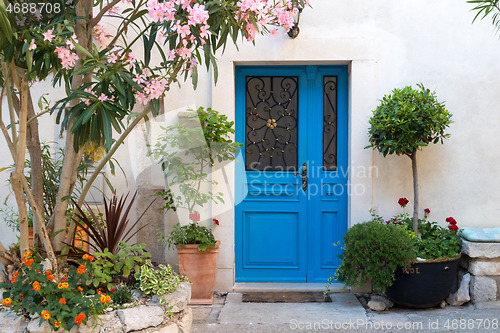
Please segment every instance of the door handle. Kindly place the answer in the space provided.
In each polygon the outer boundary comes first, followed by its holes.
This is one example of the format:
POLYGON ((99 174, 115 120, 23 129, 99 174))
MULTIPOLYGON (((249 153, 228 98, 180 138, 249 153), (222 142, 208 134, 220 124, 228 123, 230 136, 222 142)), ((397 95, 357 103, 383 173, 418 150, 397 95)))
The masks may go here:
POLYGON ((302 187, 303 191, 307 191, 308 184, 307 175, 307 163, 303 163, 302 167, 302 171, 301 173, 297 173, 297 172, 294 174, 295 176, 300 175, 302 176, 302 187))

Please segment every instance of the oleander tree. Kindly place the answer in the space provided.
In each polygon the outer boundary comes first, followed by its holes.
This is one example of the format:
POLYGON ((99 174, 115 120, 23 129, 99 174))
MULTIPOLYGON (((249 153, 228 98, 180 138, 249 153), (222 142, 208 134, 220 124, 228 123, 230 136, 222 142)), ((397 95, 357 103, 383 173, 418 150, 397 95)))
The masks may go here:
MULTIPOLYGON (((276 35, 282 27, 287 31, 291 28, 299 7, 309 6, 307 0, 51 0, 32 2, 20 0, 0 0, 0 76, 1 100, 6 100, 6 111, 0 109, 0 127, 16 167, 9 177, 19 213, 21 254, 28 250, 28 237, 27 212, 29 206, 34 216, 35 231, 55 272, 66 251, 65 243, 71 243, 76 227, 73 221, 66 236, 62 230, 66 230, 68 202, 73 192, 83 151, 89 147, 102 147, 106 153, 80 194, 79 207, 96 177, 135 126, 141 121, 157 115, 160 108, 160 98, 167 98, 170 86, 182 78, 191 77, 196 89, 199 63, 212 68, 216 80, 217 74, 216 52, 228 43, 236 44, 239 36, 251 42, 259 34, 276 35), (42 176, 38 119, 46 113, 54 114, 65 138, 64 159, 55 208, 46 227, 43 206, 42 176), (49 79, 54 86, 64 87, 65 96, 53 102, 48 111, 40 111, 32 99, 32 90, 35 82, 49 79), (31 183, 29 187, 24 174, 26 151, 29 155, 31 183), (132 49, 141 49, 141 54, 132 53, 132 49)), ((0 243, 0 261, 8 265, 11 258, 0 243)))
POLYGON ((468 0, 467 3, 475 4, 475 6, 472 10, 476 11, 476 14, 473 20, 474 23, 478 18, 482 20, 487 17, 491 17, 493 26, 495 26, 497 30, 500 30, 500 0, 468 0))
POLYGON ((411 159, 412 167, 414 196, 413 225, 414 232, 419 236, 418 225, 419 197, 418 192, 417 151, 430 144, 443 143, 443 139, 447 138, 451 135, 444 133, 451 123, 452 114, 445 108, 445 104, 437 100, 435 93, 426 88, 422 84, 418 84, 418 89, 407 86, 402 89, 394 89, 390 95, 385 95, 380 104, 374 111, 369 121, 370 126, 368 130, 370 145, 365 148, 377 149, 385 158, 388 154, 405 155, 411 159))

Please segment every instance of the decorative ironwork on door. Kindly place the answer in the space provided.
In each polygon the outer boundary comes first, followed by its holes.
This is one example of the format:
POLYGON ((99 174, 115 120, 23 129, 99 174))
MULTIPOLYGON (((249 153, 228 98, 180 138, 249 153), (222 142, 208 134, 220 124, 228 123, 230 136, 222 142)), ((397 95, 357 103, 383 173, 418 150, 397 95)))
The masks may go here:
POLYGON ((298 138, 298 77, 292 76, 253 76, 246 78, 245 119, 245 167, 247 171, 296 171, 298 167, 298 152, 297 148, 298 138))
POLYGON ((337 76, 325 76, 323 79, 323 168, 327 171, 337 171, 337 76))

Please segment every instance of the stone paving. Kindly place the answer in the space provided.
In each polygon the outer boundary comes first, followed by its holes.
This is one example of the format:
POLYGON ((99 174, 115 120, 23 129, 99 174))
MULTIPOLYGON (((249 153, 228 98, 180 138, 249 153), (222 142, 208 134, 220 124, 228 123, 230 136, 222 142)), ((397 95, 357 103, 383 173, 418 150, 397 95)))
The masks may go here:
POLYGON ((458 307, 448 306, 444 308, 435 308, 419 310, 415 309, 395 308, 385 311, 377 312, 367 309, 365 304, 352 293, 338 293, 330 294, 333 303, 245 303, 241 301, 242 295, 238 293, 231 293, 216 297, 213 306, 193 306, 193 323, 192 332, 206 333, 217 332, 237 333, 242 332, 500 332, 500 302, 491 302, 479 305, 468 304, 458 307))

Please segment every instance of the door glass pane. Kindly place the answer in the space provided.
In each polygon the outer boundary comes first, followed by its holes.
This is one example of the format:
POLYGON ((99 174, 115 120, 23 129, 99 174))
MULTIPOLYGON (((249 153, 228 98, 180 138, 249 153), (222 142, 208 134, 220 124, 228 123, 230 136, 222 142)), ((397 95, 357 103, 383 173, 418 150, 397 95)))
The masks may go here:
POLYGON ((245 111, 245 168, 249 171, 296 171, 298 159, 298 77, 290 76, 248 76, 246 80, 245 111))
POLYGON ((337 171, 337 76, 325 76, 323 80, 323 169, 327 171, 337 171))

